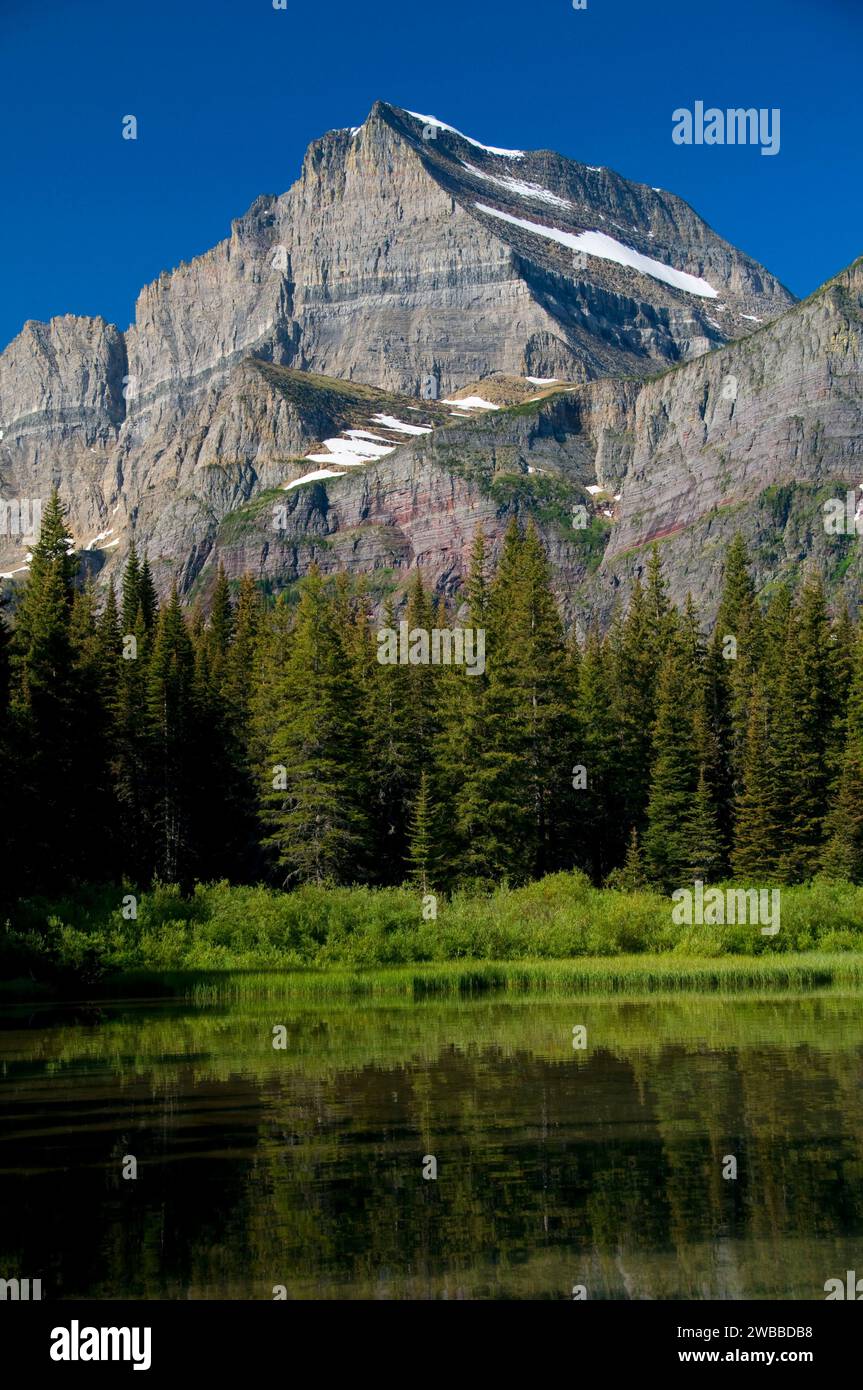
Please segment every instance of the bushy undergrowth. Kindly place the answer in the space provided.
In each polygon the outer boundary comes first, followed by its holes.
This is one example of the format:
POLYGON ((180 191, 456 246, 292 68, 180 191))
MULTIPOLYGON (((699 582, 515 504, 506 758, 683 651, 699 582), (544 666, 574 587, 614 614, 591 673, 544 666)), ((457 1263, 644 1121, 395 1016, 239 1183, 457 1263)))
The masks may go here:
POLYGON ((4 980, 23 977, 90 982, 121 972, 345 966, 362 968, 427 962, 543 960, 671 953, 682 958, 757 955, 818 950, 824 952, 863 951, 863 888, 823 878, 802 886, 781 889, 781 929, 774 938, 762 935, 758 926, 677 926, 672 921, 672 901, 653 892, 623 892, 596 889, 578 872, 557 874, 519 889, 500 889, 486 896, 461 893, 438 899, 436 920, 423 920, 421 897, 411 889, 328 888, 307 885, 291 893, 222 883, 200 885, 186 898, 175 885, 160 885, 137 899, 137 916, 131 921, 123 917, 123 894, 115 888, 93 888, 56 902, 33 900, 21 903, 6 923, 0 939, 0 974, 4 980))

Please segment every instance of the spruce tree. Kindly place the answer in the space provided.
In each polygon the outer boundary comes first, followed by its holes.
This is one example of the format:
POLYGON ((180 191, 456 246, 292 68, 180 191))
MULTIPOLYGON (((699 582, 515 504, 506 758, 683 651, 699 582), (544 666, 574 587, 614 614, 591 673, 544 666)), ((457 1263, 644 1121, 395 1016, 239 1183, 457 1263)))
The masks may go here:
POLYGON ((133 884, 144 887, 152 875, 156 862, 154 819, 155 773, 151 757, 150 710, 148 699, 148 673, 150 644, 140 605, 132 631, 121 633, 121 650, 114 704, 112 778, 118 809, 118 840, 121 847, 121 862, 123 871, 133 884))
POLYGON ((691 847, 686 831, 687 820, 698 791, 701 760, 694 715, 700 695, 697 655, 691 633, 682 629, 674 639, 668 643, 659 678, 654 739, 655 759, 651 775, 646 828, 643 840, 645 865, 650 880, 665 889, 679 886, 688 873, 691 847))
POLYGON ((316 567, 312 568, 303 584, 283 677, 264 706, 271 732, 260 769, 262 813, 267 832, 265 842, 275 855, 281 881, 286 885, 302 882, 356 882, 368 877, 370 852, 362 753, 362 712, 359 689, 336 617, 336 603, 316 567))
POLYGON ((138 587, 138 595, 139 605, 143 616, 144 624, 148 634, 152 634, 156 623, 158 611, 158 599, 148 559, 145 555, 140 571, 138 587))
MULTIPOLYGON (((580 812, 578 837, 573 846, 573 859, 589 872, 595 883, 602 882, 614 865, 619 865, 625 850, 626 824, 622 823, 629 807, 620 794, 619 767, 620 744, 614 711, 611 662, 607 642, 603 641, 593 627, 589 632, 580 663, 576 715, 579 736, 571 766, 574 804, 580 812)), ((633 824, 629 835, 637 833, 633 824)))
MULTIPOLYGON (((667 600, 658 551, 654 549, 651 555, 648 593, 636 575, 625 618, 617 617, 609 635, 609 650, 613 666, 613 708, 620 749, 617 774, 622 836, 633 824, 641 833, 645 825, 653 754, 653 736, 656 722, 659 674, 673 626, 673 615, 667 600)), ((618 863, 625 844, 621 838, 615 856, 618 863)))
POLYGON ((515 522, 511 524, 488 598, 488 684, 483 709, 483 723, 472 776, 460 795, 457 813, 470 847, 471 866, 477 875, 520 882, 559 865, 564 852, 558 822, 570 789, 571 712, 567 699, 566 653, 561 621, 551 589, 548 564, 533 526, 522 541, 515 522))
POLYGON ((436 869, 437 859, 435 819, 431 802, 429 773, 424 770, 421 774, 419 789, 410 815, 409 826, 408 857, 410 868, 410 881, 424 894, 430 892, 436 884, 436 869))
MULTIPOLYGON (((859 883, 863 881, 863 626, 853 636, 846 623, 840 621, 836 635, 836 643, 841 642, 848 654, 846 670, 837 677, 837 701, 844 706, 844 719, 839 721, 843 753, 838 777, 834 783, 825 828, 825 843, 821 864, 824 873, 859 883), (842 703, 843 686, 846 697, 842 703)), ((834 656, 834 673, 840 660, 837 652, 834 656)))
MULTIPOLYGON (((378 626, 370 624, 366 624, 369 670, 363 693, 366 765, 371 838, 373 842, 372 875, 376 882, 397 883, 403 879, 406 861, 409 817, 422 772, 413 731, 409 669, 398 663, 380 663, 377 658, 385 649, 377 642, 378 626)), ((387 601, 379 629, 395 630, 397 626, 392 601, 387 601)))
POLYGON ((681 851, 685 864, 685 878, 689 881, 700 880, 705 883, 715 881, 722 876, 724 864, 724 849, 718 828, 715 801, 708 782, 705 766, 701 765, 697 787, 681 827, 681 851))
POLYGON ((790 613, 786 646, 775 689, 771 757, 777 784, 779 822, 782 853, 779 862, 782 877, 791 882, 806 878, 817 871, 822 851, 831 772, 829 756, 836 712, 831 633, 822 585, 817 577, 811 577, 790 613))
POLYGON ((124 636, 133 633, 140 605, 140 568, 134 536, 131 541, 127 558, 122 577, 121 588, 120 620, 124 636))
POLYGON ((169 600, 159 614, 147 671, 147 706, 149 718, 149 751, 152 776, 155 873, 160 879, 189 886, 196 866, 194 822, 202 785, 194 651, 174 584, 169 600))
POLYGON ((66 526, 64 509, 56 489, 51 495, 43 515, 39 538, 34 545, 30 570, 16 614, 12 651, 12 685, 16 738, 27 750, 16 808, 18 842, 25 854, 18 866, 21 888, 60 886, 75 877, 78 868, 76 848, 69 830, 69 793, 74 784, 75 765, 73 756, 77 735, 76 682, 72 659, 71 618, 77 560, 71 550, 71 536, 66 526))
POLYGON ((220 563, 212 598, 208 630, 208 651, 211 664, 215 672, 220 676, 230 645, 233 632, 234 616, 229 583, 222 563, 220 563))
POLYGON ((781 810, 773 768, 770 713, 762 678, 755 684, 749 704, 749 718, 745 753, 739 789, 736 800, 735 837, 732 858, 732 867, 736 877, 750 883, 771 882, 776 876, 776 865, 780 850, 779 833, 779 818, 781 810))
POLYGON ((437 832, 441 853, 438 874, 451 887, 460 881, 491 879, 490 863, 497 858, 496 831, 485 821, 491 715, 488 702, 488 625, 489 587, 484 534, 480 528, 474 536, 466 585, 465 626, 473 630, 475 643, 481 631, 486 645, 486 670, 468 675, 464 667, 443 668, 439 679, 433 769, 433 794, 438 811, 437 832))
POLYGON ((820 866, 823 872, 829 876, 844 879, 858 884, 863 882, 863 760, 858 749, 851 746, 847 751, 832 806, 825 824, 825 843, 820 866))
POLYGON ((639 892, 647 888, 647 880, 637 832, 633 826, 627 845, 624 866, 614 869, 605 881, 605 886, 616 891, 639 892))

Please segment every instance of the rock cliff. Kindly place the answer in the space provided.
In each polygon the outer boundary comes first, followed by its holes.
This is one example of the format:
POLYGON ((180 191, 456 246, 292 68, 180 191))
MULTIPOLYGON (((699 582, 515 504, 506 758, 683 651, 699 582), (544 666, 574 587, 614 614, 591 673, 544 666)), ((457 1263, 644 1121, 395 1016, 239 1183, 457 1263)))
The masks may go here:
MULTIPOLYGON (((98 319, 60 318, 26 327, 0 357, 0 493, 7 498, 42 498, 57 484, 68 504, 73 532, 93 571, 116 572, 133 535, 150 556, 160 584, 204 595, 220 558, 234 575, 251 568, 272 589, 301 577, 310 563, 364 572, 379 595, 402 588, 414 565, 442 590, 458 590, 474 530, 481 523, 495 548, 513 511, 533 514, 542 529, 568 616, 607 615, 656 541, 662 542, 674 594, 693 588, 708 613, 715 602, 723 548, 736 528, 747 534, 762 585, 795 572, 811 553, 834 583, 853 596, 861 576, 852 550, 825 536, 819 510, 823 494, 860 483, 860 263, 799 305, 767 271, 723 241, 676 196, 546 151, 506 151, 482 145, 438 121, 378 102, 361 128, 331 132, 310 146, 298 181, 282 196, 262 196, 216 248, 144 288, 126 333, 98 319)), ((27 537, 0 535, 0 569, 25 574, 27 537)))

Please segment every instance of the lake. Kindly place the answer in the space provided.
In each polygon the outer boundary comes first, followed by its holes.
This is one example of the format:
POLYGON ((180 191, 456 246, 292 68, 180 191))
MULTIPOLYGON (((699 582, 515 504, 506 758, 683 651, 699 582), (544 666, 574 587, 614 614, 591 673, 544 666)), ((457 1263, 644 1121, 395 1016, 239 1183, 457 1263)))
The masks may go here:
POLYGON ((272 1299, 279 1285, 289 1298, 571 1299, 576 1285, 591 1299, 824 1298, 824 1281, 863 1266, 863 1000, 858 991, 804 994, 645 996, 631 999, 507 994, 439 1000, 276 1001, 251 997, 221 1005, 117 1002, 81 1007, 5 1008, 0 1015, 4 1118, 0 1148, 5 1214, 0 1235, 0 1277, 42 1278, 44 1298, 272 1299), (274 1028, 282 1027, 286 1047, 274 1049, 274 1028))

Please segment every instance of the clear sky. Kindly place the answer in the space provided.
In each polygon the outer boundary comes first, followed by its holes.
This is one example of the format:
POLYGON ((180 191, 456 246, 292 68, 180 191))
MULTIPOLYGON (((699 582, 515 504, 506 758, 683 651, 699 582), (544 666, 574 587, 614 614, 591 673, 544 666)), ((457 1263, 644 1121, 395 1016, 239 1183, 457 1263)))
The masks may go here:
POLYGON ((584 11, 565 0, 291 0, 282 11, 269 0, 0 0, 2 173, 0 349, 26 321, 64 313, 99 314, 125 329, 141 285, 220 240, 258 194, 283 192, 295 180, 308 142, 330 128, 360 124, 376 98, 439 117, 486 144, 549 149, 680 194, 723 236, 759 260, 801 297, 863 252, 860 134, 863 0, 589 0, 584 11), (708 107, 780 108, 780 153, 764 157, 758 147, 676 145, 671 141, 672 111, 701 101, 708 107), (138 120, 138 140, 122 140, 122 117, 133 113, 138 120))

